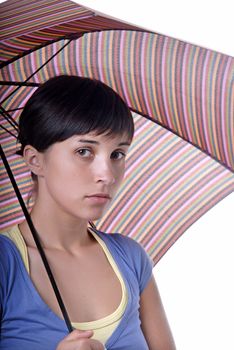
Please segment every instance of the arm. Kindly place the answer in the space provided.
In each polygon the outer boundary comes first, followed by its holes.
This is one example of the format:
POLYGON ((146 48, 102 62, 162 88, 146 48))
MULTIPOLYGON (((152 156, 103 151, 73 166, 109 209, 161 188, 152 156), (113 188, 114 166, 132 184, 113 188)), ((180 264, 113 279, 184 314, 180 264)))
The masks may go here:
POLYGON ((170 329, 163 306, 156 283, 153 277, 152 277, 140 296, 140 311, 141 327, 150 350, 176 350, 175 344, 170 329))

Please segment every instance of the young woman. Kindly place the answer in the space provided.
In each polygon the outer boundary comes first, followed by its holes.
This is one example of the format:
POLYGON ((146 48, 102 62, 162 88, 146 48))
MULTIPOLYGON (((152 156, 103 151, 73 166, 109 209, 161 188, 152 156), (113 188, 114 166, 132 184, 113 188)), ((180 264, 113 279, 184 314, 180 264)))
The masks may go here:
POLYGON ((133 136, 134 128, 131 113, 121 98, 109 87, 99 81, 73 76, 60 76, 51 79, 38 88, 28 101, 20 117, 19 130, 19 140, 22 146, 22 153, 34 180, 35 202, 30 214, 59 289, 74 330, 69 334, 52 287, 26 220, 0 237, 0 315, 1 319, 0 338, 0 349, 9 350, 17 349, 30 350, 100 350, 105 348, 109 350, 174 350, 175 347, 152 272, 152 265, 148 256, 140 245, 131 239, 119 234, 106 234, 90 227, 89 222, 100 218, 113 199, 124 176, 125 158, 133 136))

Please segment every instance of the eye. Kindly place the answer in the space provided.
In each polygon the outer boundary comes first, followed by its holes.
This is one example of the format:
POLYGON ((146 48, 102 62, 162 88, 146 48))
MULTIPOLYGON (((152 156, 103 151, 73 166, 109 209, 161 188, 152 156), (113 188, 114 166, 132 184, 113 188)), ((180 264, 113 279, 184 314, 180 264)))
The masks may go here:
POLYGON ((126 154, 122 151, 114 151, 113 153, 112 151, 111 158, 111 159, 118 160, 120 160, 126 157, 126 154))
POLYGON ((80 148, 82 149, 79 149, 75 152, 78 153, 81 157, 86 158, 87 158, 92 156, 92 153, 90 149, 84 148, 80 148))

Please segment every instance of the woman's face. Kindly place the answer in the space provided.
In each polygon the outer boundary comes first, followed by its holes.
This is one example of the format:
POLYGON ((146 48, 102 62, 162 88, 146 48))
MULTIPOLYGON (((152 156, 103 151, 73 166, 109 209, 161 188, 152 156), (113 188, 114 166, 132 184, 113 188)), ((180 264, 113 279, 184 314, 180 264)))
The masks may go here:
POLYGON ((130 143, 126 135, 97 135, 93 133, 83 135, 75 135, 62 142, 55 143, 46 150, 42 155, 42 164, 43 170, 42 175, 38 177, 38 198, 44 200, 45 205, 52 207, 60 213, 65 213, 74 218, 78 218, 88 220, 95 220, 101 217, 110 204, 115 195, 124 176, 125 166, 125 159, 130 143))

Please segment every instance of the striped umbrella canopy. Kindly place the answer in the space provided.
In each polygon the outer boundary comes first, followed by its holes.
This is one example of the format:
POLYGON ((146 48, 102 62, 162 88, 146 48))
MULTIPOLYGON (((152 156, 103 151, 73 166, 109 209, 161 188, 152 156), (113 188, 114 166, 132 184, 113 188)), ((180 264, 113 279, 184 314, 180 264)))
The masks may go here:
MULTIPOLYGON (((120 232, 135 239, 143 245, 156 263, 189 226, 234 189, 234 159, 233 155, 234 129, 234 100, 233 91, 234 61, 232 57, 163 35, 147 31, 135 26, 98 13, 67 0, 9 0, 0 5, 1 22, 0 41, 1 131, 0 138, 10 166, 26 203, 31 186, 30 175, 21 157, 16 154, 18 146, 16 139, 18 117, 27 100, 39 85, 51 77, 62 74, 77 75, 99 79, 117 91, 127 103, 133 114, 135 125, 135 136, 127 160, 125 180, 113 204, 104 217, 96 223, 98 228, 107 232, 120 232)), ((0 230, 4 230, 23 220, 23 215, 3 165, 1 164, 1 176, 0 230)))

